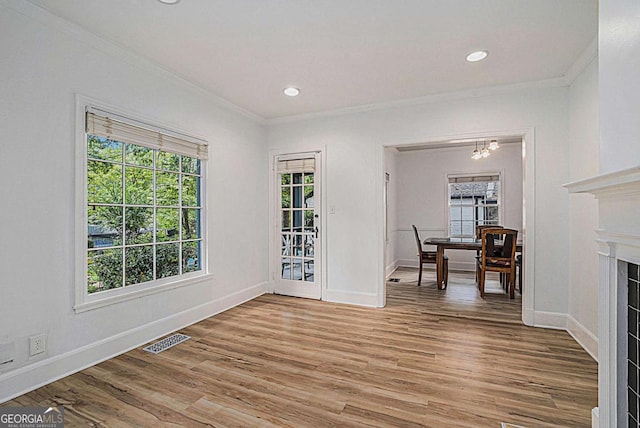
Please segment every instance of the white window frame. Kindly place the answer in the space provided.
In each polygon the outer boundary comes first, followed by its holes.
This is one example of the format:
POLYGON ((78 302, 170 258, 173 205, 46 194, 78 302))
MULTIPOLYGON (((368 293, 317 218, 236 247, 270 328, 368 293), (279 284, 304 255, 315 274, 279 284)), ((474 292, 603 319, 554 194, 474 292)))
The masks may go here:
POLYGON ((162 131, 169 130, 175 135, 182 135, 192 140, 206 142, 203 138, 192 136, 171 126, 164 125, 135 113, 127 112, 120 108, 107 105, 99 101, 77 94, 76 99, 75 191, 75 292, 74 312, 79 313, 160 292, 201 282, 214 276, 209 272, 207 249, 208 245, 207 222, 207 160, 201 160, 200 175, 200 204, 201 250, 200 259, 201 269, 197 271, 151 281, 88 294, 87 279, 87 135, 85 126, 85 113, 88 108, 97 108, 131 120, 132 124, 144 124, 149 127, 162 131))
MULTIPOLYGON (((450 201, 451 201, 449 178, 456 178, 475 177, 484 176, 499 176, 498 209, 499 223, 504 223, 504 180, 504 171, 494 171, 485 171, 469 173, 470 172, 458 173, 446 173, 445 176, 445 229, 449 237, 451 235, 450 201)), ((475 236, 475 226, 474 228, 474 238, 475 236)), ((464 237, 460 236, 458 237, 462 238, 464 237)))

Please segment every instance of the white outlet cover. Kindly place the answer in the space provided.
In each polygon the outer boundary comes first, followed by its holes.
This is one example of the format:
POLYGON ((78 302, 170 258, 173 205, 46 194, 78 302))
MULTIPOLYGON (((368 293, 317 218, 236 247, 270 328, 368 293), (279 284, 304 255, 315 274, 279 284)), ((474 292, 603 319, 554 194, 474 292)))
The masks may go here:
POLYGON ((46 349, 45 338, 44 334, 38 334, 40 335, 31 336, 29 339, 29 355, 32 356, 44 353, 46 349))

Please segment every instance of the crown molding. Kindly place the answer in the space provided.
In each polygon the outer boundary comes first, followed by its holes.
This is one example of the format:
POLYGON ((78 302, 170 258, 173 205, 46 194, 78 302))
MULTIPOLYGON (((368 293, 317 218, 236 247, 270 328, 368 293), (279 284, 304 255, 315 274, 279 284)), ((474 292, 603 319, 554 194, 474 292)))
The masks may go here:
POLYGON ((330 110, 266 119, 266 124, 271 125, 338 116, 395 108, 440 102, 444 102, 495 95, 506 94, 531 89, 537 89, 570 86, 575 80, 598 56, 598 35, 595 36, 562 77, 511 84, 469 89, 458 91, 438 93, 414 98, 362 105, 330 110))
POLYGON ((275 118, 266 119, 267 125, 288 123, 319 118, 333 117, 366 112, 441 102, 445 102, 472 98, 476 98, 494 95, 506 94, 531 89, 537 89, 568 86, 564 77, 558 77, 549 79, 486 87, 469 89, 458 91, 446 92, 413 98, 361 105, 325 111, 300 114, 275 118))
POLYGON ((598 55, 598 39, 594 38, 562 77, 540 80, 438 93, 419 97, 367 104, 329 110, 271 118, 265 118, 241 107, 215 94, 176 72, 165 67, 115 41, 101 37, 42 8, 26 0, 0 0, 0 5, 66 34, 83 43, 135 66, 153 72, 159 76, 180 84, 191 91, 211 101, 217 106, 239 114, 261 125, 272 125, 362 113, 374 111, 465 99, 504 94, 527 90, 569 86, 598 55))
POLYGON ((569 87, 575 80, 598 56, 598 37, 596 35, 582 53, 577 58, 567 71, 563 77, 569 87))
POLYGON ((129 48, 112 40, 101 37, 34 4, 29 1, 21 0, 1 0, 0 6, 5 7, 28 18, 32 19, 48 27, 65 34, 80 42, 111 56, 115 57, 129 64, 155 74, 160 77, 178 84, 210 101, 217 106, 226 110, 234 112, 262 125, 266 123, 264 118, 229 101, 194 83, 185 77, 133 51, 129 48))

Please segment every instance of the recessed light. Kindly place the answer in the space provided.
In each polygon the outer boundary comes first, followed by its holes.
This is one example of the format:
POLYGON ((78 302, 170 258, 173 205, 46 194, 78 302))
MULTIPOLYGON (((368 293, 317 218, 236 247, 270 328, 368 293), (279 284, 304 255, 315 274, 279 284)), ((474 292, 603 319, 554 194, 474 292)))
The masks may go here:
POLYGON ((475 62, 480 61, 484 59, 488 56, 488 52, 483 50, 472 52, 466 56, 466 60, 469 62, 475 62))
POLYGON ((171 5, 177 4, 180 0, 157 0, 160 2, 164 4, 171 5))
POLYGON ((298 96, 300 93, 300 89, 293 87, 288 87, 283 90, 283 93, 288 96, 293 97, 298 96))

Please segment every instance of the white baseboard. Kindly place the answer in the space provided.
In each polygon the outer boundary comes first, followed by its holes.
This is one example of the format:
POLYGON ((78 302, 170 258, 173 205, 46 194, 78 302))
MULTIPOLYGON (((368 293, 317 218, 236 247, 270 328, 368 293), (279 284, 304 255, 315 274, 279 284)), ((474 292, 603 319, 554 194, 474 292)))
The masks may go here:
POLYGON ((567 330, 567 314, 554 312, 534 311, 534 326, 537 327, 553 329, 567 330))
POLYGON ((379 307, 378 296, 376 293, 369 293, 355 292, 340 290, 326 290, 323 296, 323 300, 329 302, 355 305, 369 307, 379 307))
POLYGON ((114 357, 170 333, 232 308, 245 302, 253 299, 265 293, 266 283, 260 283, 248 288, 153 322, 143 325, 71 351, 45 359, 33 364, 21 367, 0 376, 0 403, 4 402, 74 373, 114 357))
POLYGON ((578 344, 597 362, 598 360, 598 338, 570 315, 561 313, 537 311, 533 311, 533 326, 543 328, 566 330, 578 344))
POLYGON ((586 350, 597 363, 598 360, 598 338, 590 331, 570 315, 567 315, 567 331, 576 341, 579 344, 586 350))
POLYGON ((599 422, 599 407, 594 407, 592 410, 592 428, 598 428, 600 427, 599 422))
POLYGON ((535 316, 535 311, 532 309, 523 307, 522 310, 522 320, 525 325, 530 326, 534 326, 535 316))
POLYGON ((386 278, 388 279, 393 272, 397 269, 399 265, 398 263, 398 259, 396 259, 390 264, 386 267, 386 278))

